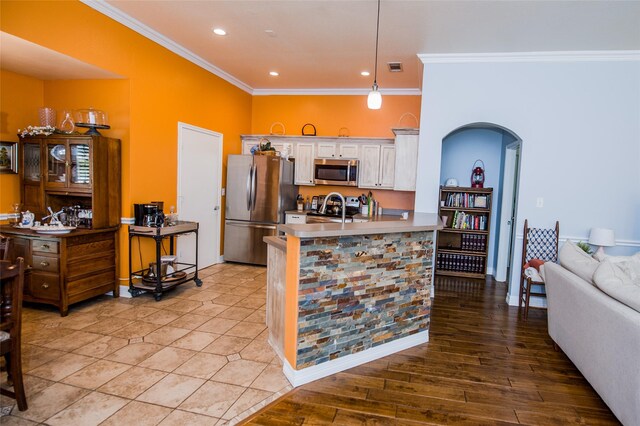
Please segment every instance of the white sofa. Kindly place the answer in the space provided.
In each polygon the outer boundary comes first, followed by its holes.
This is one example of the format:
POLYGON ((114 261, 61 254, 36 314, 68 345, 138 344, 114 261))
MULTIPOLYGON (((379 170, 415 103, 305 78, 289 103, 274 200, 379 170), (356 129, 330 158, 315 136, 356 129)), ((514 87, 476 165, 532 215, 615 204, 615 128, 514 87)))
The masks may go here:
POLYGON ((640 426, 640 312, 611 297, 590 282, 559 265, 548 263, 544 267, 547 294, 549 335, 577 367, 620 421, 627 426, 640 426))

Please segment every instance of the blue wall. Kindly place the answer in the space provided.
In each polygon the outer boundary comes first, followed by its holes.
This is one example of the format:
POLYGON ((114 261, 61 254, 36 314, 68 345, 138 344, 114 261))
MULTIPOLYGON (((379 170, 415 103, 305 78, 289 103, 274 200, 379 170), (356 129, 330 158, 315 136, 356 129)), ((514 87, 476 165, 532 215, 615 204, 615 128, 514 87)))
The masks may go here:
POLYGON ((440 182, 443 186, 447 179, 452 177, 457 179, 460 186, 470 187, 471 183, 470 178, 473 164, 475 160, 480 159, 484 162, 485 177, 484 188, 493 188, 491 226, 489 241, 489 249, 487 262, 488 274, 494 274, 496 264, 497 244, 497 238, 499 234, 499 211, 501 206, 503 154, 503 139, 510 141, 514 138, 503 138, 503 130, 494 130, 486 128, 464 128, 449 135, 443 140, 440 182))

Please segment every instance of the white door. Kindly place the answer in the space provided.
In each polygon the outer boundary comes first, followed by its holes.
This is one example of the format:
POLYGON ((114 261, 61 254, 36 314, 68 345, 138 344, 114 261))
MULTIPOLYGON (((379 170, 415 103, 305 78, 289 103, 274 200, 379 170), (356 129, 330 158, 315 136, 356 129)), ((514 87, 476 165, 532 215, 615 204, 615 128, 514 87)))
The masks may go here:
POLYGON ((512 237, 513 231, 516 198, 517 194, 518 162, 518 155, 520 147, 520 142, 516 142, 506 146, 505 157, 503 186, 500 221, 500 233, 498 239, 498 247, 496 269, 495 277, 496 281, 503 282, 507 280, 507 270, 510 265, 512 237))
MULTIPOLYGON (((183 123, 178 123, 178 201, 177 212, 180 220, 195 221, 199 223, 198 244, 198 268, 201 269, 219 262, 220 257, 221 203, 222 143, 222 134, 183 123)), ((180 262, 191 263, 195 262, 195 235, 180 236, 177 248, 177 254, 180 262)))

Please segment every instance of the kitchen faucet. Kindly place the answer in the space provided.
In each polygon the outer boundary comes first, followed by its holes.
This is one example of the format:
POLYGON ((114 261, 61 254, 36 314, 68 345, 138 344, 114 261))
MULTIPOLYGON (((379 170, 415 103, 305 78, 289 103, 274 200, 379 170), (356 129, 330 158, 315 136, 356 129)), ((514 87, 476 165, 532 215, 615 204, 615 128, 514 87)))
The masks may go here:
POLYGON ((346 205, 345 198, 340 193, 336 192, 331 192, 325 197, 321 207, 320 206, 319 213, 324 214, 326 213, 326 206, 329 199, 334 195, 338 196, 341 202, 342 210, 341 208, 342 214, 342 224, 346 223, 345 222, 346 212, 346 205))

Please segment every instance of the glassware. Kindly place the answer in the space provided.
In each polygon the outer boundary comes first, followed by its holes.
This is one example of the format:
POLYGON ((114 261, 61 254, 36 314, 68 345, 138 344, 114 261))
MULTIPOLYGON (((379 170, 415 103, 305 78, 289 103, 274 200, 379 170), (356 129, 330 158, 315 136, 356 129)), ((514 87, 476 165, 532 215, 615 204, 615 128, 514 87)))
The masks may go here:
POLYGON ((68 110, 63 110, 61 114, 62 119, 58 127, 60 131, 65 133, 70 134, 75 130, 75 126, 72 112, 68 110))
POLYGON ((17 225, 21 220, 21 204, 19 203, 13 203, 12 206, 13 212, 11 222, 13 225, 17 225))
POLYGON ((48 126, 55 127, 57 123, 56 122, 56 111, 52 108, 48 107, 44 107, 39 109, 39 118, 41 126, 48 126))

